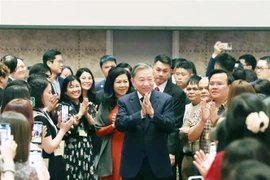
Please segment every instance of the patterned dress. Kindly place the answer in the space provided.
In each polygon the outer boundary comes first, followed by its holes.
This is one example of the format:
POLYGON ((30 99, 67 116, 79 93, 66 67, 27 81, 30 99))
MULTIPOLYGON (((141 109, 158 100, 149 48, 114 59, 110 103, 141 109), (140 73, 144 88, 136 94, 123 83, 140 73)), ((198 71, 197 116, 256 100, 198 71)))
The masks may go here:
MULTIPOLYGON (((95 180, 94 176, 93 153, 93 148, 90 135, 89 137, 89 125, 86 118, 82 117, 78 125, 73 125, 70 129, 65 135, 64 139, 65 139, 64 157, 66 164, 66 175, 67 173, 66 180, 95 180)), ((80 102, 78 105, 71 103, 62 103, 57 105, 56 111, 59 112, 63 105, 67 105, 69 110, 69 114, 74 115, 79 112, 80 102)))

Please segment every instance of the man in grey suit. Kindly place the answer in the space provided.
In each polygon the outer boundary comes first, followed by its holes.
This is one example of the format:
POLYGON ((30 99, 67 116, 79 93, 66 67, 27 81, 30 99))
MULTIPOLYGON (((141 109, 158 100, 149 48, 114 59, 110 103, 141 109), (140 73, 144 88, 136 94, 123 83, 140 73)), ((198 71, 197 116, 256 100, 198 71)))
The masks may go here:
POLYGON ((168 134, 174 131, 175 124, 174 123, 173 100, 171 95, 153 90, 154 84, 153 70, 152 67, 144 63, 139 63, 133 68, 132 75, 132 81, 133 85, 137 91, 126 95, 122 97, 118 100, 118 112, 115 123, 115 126, 118 131, 125 132, 122 153, 120 169, 120 174, 124 180, 141 180, 145 179, 150 180, 166 180, 173 175, 170 163, 169 152, 167 146, 167 138, 168 134))

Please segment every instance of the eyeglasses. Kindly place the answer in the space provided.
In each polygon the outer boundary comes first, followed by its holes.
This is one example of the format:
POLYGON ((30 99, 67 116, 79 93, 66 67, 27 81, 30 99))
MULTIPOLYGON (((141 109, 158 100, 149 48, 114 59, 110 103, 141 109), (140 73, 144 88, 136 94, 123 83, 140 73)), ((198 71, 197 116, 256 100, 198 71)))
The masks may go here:
POLYGON ((270 67, 258 67, 258 66, 254 69, 257 70, 261 70, 259 71, 266 69, 270 69, 270 67))

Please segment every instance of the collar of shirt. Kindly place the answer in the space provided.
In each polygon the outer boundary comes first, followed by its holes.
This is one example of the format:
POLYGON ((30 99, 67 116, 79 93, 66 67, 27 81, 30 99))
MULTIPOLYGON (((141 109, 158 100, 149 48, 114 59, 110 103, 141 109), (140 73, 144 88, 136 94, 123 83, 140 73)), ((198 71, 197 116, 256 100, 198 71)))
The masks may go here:
MULTIPOLYGON (((137 93, 139 100, 144 96, 142 95, 141 95, 137 90, 137 93)), ((151 96, 151 91, 150 93, 150 98, 151 96)))
POLYGON ((175 81, 174 75, 171 75, 171 80, 173 84, 176 84, 176 79, 175 81))
POLYGON ((156 84, 153 89, 156 89, 154 88, 158 87, 160 92, 164 92, 164 90, 167 84, 168 80, 166 81, 162 84, 158 86, 156 84))

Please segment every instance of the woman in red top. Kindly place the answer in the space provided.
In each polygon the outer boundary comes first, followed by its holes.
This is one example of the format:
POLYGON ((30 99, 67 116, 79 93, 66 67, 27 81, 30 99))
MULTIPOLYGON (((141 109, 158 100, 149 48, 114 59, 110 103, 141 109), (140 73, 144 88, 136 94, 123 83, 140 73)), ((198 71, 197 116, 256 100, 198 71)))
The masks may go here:
MULTIPOLYGON (((270 137, 269 118, 269 113, 266 106, 263 102, 257 95, 248 93, 244 93, 235 97, 228 111, 224 125, 226 130, 226 146, 235 140, 241 139, 247 137, 252 137, 258 140, 264 144, 270 152, 270 141, 267 139, 270 137)), ((212 164, 209 160, 207 155, 200 151, 196 153, 195 158, 196 161, 194 163, 200 172, 202 176, 204 176, 206 180, 217 180, 221 179, 220 167, 221 167, 224 151, 220 151, 216 156, 212 164)))
POLYGON ((104 95, 100 106, 98 112, 95 123, 96 132, 97 136, 101 137, 102 143, 98 161, 96 167, 96 173, 100 178, 102 180, 121 180, 120 173, 120 163, 122 147, 124 137, 124 133, 118 132, 115 128, 114 124, 118 110, 117 101, 120 97, 124 96, 127 93, 131 92, 132 88, 130 75, 125 69, 116 67, 110 70, 104 86, 104 95))

